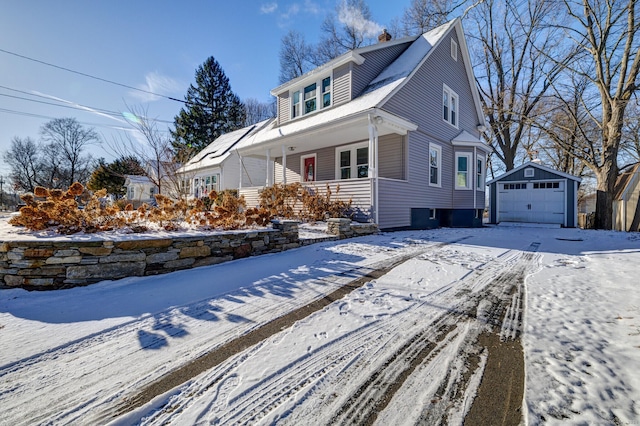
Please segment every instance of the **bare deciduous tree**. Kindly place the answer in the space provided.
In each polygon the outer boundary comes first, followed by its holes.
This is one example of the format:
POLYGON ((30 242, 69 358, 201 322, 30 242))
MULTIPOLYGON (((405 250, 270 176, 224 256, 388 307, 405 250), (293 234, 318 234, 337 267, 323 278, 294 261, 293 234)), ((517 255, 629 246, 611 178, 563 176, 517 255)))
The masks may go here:
POLYGON ((337 5, 335 13, 328 14, 321 28, 323 34, 317 48, 314 63, 318 65, 325 63, 348 51, 374 43, 383 28, 372 20, 372 16, 369 7, 364 0, 343 0, 337 5))
POLYGON ((476 45, 475 72, 483 108, 489 124, 488 143, 494 148, 494 157, 500 160, 508 171, 513 169, 525 143, 530 145, 527 138, 532 121, 540 111, 539 104, 544 98, 551 84, 557 77, 567 56, 562 52, 559 37, 544 22, 545 17, 555 12, 553 1, 539 0, 533 3, 510 0, 502 1, 488 0, 475 6, 469 15, 477 28, 468 35, 476 45))
MULTIPOLYGON (((640 42, 638 38, 637 6, 635 0, 620 1, 616 0, 563 0, 568 16, 567 23, 561 27, 582 54, 564 67, 565 71, 576 78, 582 78, 590 84, 580 102, 587 107, 590 122, 598 127, 598 137, 591 136, 583 148, 584 154, 580 156, 581 161, 592 170, 597 180, 597 194, 595 227, 602 229, 612 229, 613 223, 612 211, 614 189, 618 174, 618 157, 623 138, 622 133, 628 105, 638 90, 637 80, 640 69, 640 42), (597 102, 593 103, 589 97, 596 93, 597 102)), ((583 134, 588 135, 588 129, 592 127, 585 120, 579 123, 583 134)))
POLYGON ((261 102, 254 98, 248 98, 243 102, 245 107, 246 116, 245 127, 270 118, 275 117, 277 113, 275 99, 271 102, 261 102))
POLYGON ((28 192, 33 192, 36 186, 40 184, 38 180, 38 171, 40 167, 39 153, 40 149, 38 144, 30 138, 24 138, 14 137, 11 142, 10 149, 3 154, 4 159, 11 168, 10 177, 16 190, 28 192))
POLYGON ((279 54, 280 70, 280 83, 284 83, 304 74, 309 71, 314 67, 313 47, 306 42, 304 35, 299 32, 291 29, 281 40, 281 46, 279 54))
POLYGON ((129 107, 128 121, 134 129, 133 136, 128 135, 119 139, 114 139, 108 146, 117 157, 135 157, 144 168, 146 176, 156 188, 158 193, 177 198, 183 195, 177 172, 183 161, 186 161, 188 156, 192 156, 192 153, 184 152, 185 158, 178 158, 173 148, 170 132, 158 129, 157 121, 149 117, 146 109, 129 107))
POLYGON ((58 164, 51 164, 54 171, 57 167, 57 178, 61 180, 61 187, 68 187, 76 181, 83 183, 87 181, 91 173, 91 155, 82 155, 87 147, 100 141, 99 135, 91 128, 85 128, 74 118, 59 118, 50 121, 43 125, 40 132, 43 140, 51 146, 50 155, 45 157, 54 162, 58 161, 58 164))
POLYGON ((443 0, 412 0, 410 6, 405 9, 402 19, 402 22, 405 35, 419 35, 445 23, 450 20, 451 13, 460 6, 465 1, 443 0))

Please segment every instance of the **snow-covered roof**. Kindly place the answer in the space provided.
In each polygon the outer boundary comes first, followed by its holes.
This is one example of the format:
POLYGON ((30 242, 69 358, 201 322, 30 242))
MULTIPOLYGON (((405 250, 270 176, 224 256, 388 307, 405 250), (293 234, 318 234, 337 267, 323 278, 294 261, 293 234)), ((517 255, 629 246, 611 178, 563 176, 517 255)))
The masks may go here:
MULTIPOLYGON (((413 40, 411 45, 393 62, 380 73, 365 89, 362 95, 345 104, 319 112, 299 120, 294 120, 277 127, 274 121, 262 129, 243 139, 236 147, 240 150, 247 150, 278 139, 318 128, 322 126, 348 120, 360 116, 364 116, 382 106, 391 95, 401 88, 416 70, 426 59, 429 53, 444 37, 455 26, 461 24, 458 18, 420 36, 400 40, 406 42, 413 40)), ((283 85, 274 90, 282 89, 283 85)), ((402 121, 402 116, 397 118, 402 121)))
POLYGON ((221 164, 228 156, 231 150, 244 138, 260 130, 273 119, 269 119, 222 135, 201 151, 182 167, 178 172, 186 172, 207 167, 213 167, 221 164))
POLYGON ((128 182, 129 185, 136 184, 152 184, 151 180, 146 176, 140 175, 125 175, 125 184, 128 182))

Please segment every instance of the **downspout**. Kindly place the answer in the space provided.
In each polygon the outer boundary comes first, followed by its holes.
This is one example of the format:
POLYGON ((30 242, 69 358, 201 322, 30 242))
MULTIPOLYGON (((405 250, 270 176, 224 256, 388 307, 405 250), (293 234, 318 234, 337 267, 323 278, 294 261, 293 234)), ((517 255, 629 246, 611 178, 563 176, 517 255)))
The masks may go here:
POLYGON ((374 121, 376 118, 370 114, 368 115, 369 147, 369 160, 368 175, 372 180, 372 198, 374 222, 379 225, 379 203, 378 180, 378 133, 374 121))
POLYGON ((239 161, 239 183, 238 189, 239 187, 239 193, 242 188, 242 180, 243 182, 242 173, 243 169, 242 158, 240 154, 238 153, 237 153, 239 161))

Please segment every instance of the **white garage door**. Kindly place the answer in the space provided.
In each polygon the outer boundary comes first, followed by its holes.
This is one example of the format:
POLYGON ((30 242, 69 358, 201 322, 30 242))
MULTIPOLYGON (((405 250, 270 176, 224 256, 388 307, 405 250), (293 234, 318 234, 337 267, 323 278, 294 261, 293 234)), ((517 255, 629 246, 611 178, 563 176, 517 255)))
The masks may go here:
POLYGON ((565 224, 565 186, 563 181, 538 181, 540 182, 517 183, 498 183, 498 221, 505 221, 565 224))

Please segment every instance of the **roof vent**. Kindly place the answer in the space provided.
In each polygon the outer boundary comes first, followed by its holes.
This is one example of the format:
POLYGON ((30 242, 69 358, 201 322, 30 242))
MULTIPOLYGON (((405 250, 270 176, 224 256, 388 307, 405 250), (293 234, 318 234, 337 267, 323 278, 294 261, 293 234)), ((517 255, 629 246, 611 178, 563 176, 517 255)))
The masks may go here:
POLYGON ((381 43, 390 41, 392 38, 391 34, 388 33, 386 29, 383 29, 382 33, 378 36, 378 42, 381 43))

